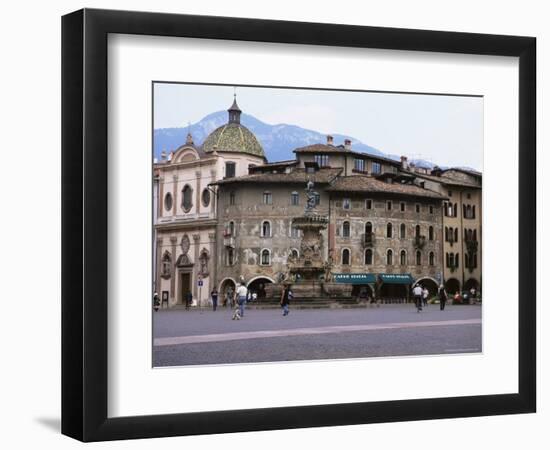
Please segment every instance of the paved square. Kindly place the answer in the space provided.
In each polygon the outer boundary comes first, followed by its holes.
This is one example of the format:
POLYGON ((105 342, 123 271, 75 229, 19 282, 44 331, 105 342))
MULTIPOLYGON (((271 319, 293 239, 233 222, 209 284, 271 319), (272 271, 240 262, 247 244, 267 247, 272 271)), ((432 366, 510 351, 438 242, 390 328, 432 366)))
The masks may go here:
POLYGON ((242 320, 232 320, 232 311, 228 308, 193 310, 162 310, 153 314, 153 330, 154 334, 153 361, 154 366, 172 366, 306 360, 415 355, 427 355, 481 352, 481 307, 477 305, 451 305, 441 312, 438 305, 429 305, 420 313, 411 305, 383 305, 371 308, 298 310, 291 310, 289 316, 283 317, 279 309, 247 309, 242 320))

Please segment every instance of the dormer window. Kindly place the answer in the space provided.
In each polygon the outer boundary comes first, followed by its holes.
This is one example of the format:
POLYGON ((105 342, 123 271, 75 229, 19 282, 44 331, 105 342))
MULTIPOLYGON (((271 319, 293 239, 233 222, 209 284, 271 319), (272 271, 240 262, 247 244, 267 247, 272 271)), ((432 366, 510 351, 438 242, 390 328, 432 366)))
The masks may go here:
POLYGON ((318 165, 320 167, 328 167, 329 165, 329 155, 323 154, 318 154, 320 155, 315 155, 315 161, 318 165))
POLYGON ((373 162, 372 165, 372 173, 375 174, 380 174, 381 172, 381 164, 377 162, 373 162))

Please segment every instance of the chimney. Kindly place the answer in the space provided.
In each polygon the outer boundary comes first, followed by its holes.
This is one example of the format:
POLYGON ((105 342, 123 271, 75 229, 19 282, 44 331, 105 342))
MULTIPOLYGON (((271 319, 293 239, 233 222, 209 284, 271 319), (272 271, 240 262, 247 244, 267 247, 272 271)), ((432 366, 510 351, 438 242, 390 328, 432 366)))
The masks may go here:
POLYGON ((344 148, 347 150, 351 150, 351 140, 349 139, 345 139, 344 144, 344 148))
POLYGON ((329 135, 327 135, 327 145, 328 145, 332 146, 333 144, 333 136, 329 135))
POLYGON ((402 156, 400 157, 401 163, 401 168, 404 169, 408 169, 409 167, 408 162, 408 158, 406 156, 402 156))

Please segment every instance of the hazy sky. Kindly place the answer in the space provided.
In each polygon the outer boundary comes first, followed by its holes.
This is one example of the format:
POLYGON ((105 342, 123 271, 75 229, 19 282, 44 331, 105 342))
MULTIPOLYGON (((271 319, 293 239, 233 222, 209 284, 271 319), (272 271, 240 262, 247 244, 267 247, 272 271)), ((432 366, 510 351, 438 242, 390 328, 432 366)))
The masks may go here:
MULTIPOLYGON (((342 134, 349 135, 388 154, 406 155, 410 158, 423 158, 445 166, 468 166, 481 171, 483 160, 483 99, 478 97, 402 94, 389 93, 328 91, 247 87, 237 87, 237 100, 241 110, 268 124, 291 124, 328 134, 342 134)), ((161 128, 186 126, 189 122, 194 123, 213 112, 226 109, 232 104, 234 88, 230 86, 191 85, 182 84, 155 84, 154 127, 161 128)))

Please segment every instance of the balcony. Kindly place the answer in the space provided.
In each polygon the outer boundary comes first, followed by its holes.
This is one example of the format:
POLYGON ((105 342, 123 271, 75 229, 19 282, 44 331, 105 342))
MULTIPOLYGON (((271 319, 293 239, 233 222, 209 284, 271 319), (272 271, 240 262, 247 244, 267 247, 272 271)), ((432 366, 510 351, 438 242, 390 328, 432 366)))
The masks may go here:
POLYGON ((374 245, 375 239, 375 234, 372 232, 368 233, 364 233, 362 236, 362 240, 364 248, 365 247, 371 247, 374 245))

